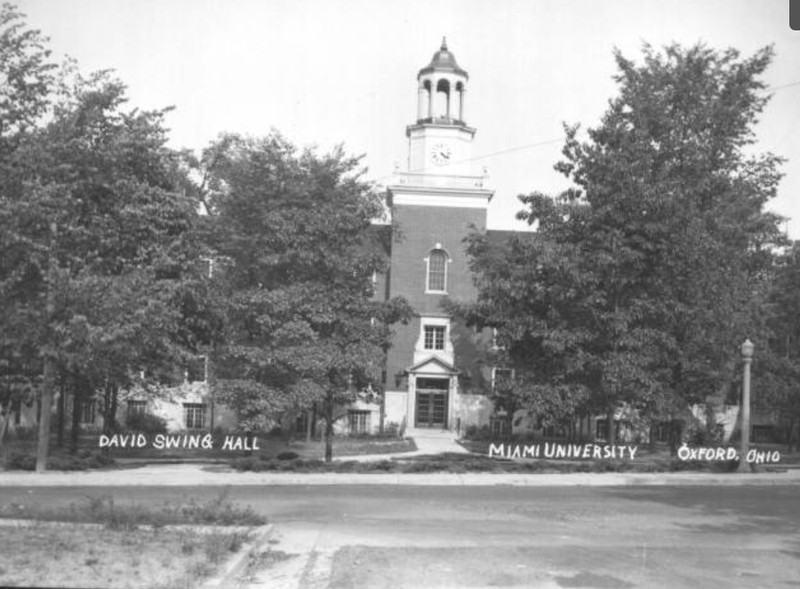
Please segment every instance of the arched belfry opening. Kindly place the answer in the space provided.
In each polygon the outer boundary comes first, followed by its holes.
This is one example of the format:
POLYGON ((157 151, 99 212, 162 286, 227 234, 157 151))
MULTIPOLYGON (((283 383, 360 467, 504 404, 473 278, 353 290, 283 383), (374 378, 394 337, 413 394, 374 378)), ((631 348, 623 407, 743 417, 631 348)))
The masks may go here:
POLYGON ((450 118, 450 84, 448 80, 444 79, 440 79, 437 83, 436 88, 436 92, 434 102, 434 108, 432 115, 434 119, 450 118))

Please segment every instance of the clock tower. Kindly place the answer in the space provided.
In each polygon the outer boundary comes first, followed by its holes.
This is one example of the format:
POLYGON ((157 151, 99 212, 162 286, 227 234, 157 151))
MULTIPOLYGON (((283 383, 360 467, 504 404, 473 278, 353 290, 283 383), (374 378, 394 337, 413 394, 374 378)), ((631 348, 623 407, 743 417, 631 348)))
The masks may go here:
POLYGON ((416 123, 408 126, 406 132, 409 142, 409 154, 408 167, 410 173, 449 174, 463 174, 468 172, 468 163, 471 157, 471 144, 476 131, 466 125, 465 118, 465 101, 469 76, 467 72, 458 66, 454 54, 449 51, 444 38, 441 47, 433 56, 431 62, 417 73, 418 99, 416 123))
POLYGON ((463 240, 472 229, 485 230, 488 204, 494 192, 483 187, 484 176, 472 173, 471 148, 476 131, 465 123, 465 97, 469 78, 443 40, 441 47, 417 76, 418 103, 415 123, 408 125, 408 170, 397 175, 386 191, 391 214, 393 235, 387 295, 405 297, 414 308, 415 318, 409 325, 395 326, 394 343, 387 353, 385 410, 387 422, 406 423, 409 428, 430 428, 453 431, 474 419, 478 395, 464 395, 477 380, 469 375, 477 354, 479 334, 451 318, 445 307, 445 300, 471 302, 476 296, 463 240))

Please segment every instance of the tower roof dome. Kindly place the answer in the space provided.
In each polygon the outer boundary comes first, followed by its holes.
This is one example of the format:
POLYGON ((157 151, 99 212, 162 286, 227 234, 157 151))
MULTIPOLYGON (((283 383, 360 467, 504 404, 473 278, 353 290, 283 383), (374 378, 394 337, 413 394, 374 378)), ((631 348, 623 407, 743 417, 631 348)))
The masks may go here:
POLYGON ((459 67, 457 63, 454 55, 447 47, 446 38, 443 38, 441 48, 434 54, 430 63, 419 71, 419 76, 437 71, 442 71, 453 72, 463 76, 468 79, 468 75, 466 71, 459 67))

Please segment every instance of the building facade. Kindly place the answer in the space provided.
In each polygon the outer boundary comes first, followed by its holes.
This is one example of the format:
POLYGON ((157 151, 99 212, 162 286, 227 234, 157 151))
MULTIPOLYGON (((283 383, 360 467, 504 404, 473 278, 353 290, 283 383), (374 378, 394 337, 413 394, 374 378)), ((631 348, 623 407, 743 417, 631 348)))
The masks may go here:
POLYGON ((472 151, 476 130, 467 124, 466 100, 469 76, 443 41, 442 46, 417 76, 417 119, 407 126, 408 154, 406 170, 397 173, 387 190, 387 202, 391 217, 390 271, 386 277, 385 292, 387 297, 403 296, 416 312, 409 325, 396 326, 394 343, 387 356, 385 387, 385 418, 387 422, 403 423, 412 428, 436 428, 457 431, 469 424, 488 423, 491 406, 485 394, 485 372, 478 369, 476 362, 487 336, 453 320, 445 307, 445 301, 473 301, 477 295, 468 265, 464 239, 471 230, 486 230, 487 209, 494 192, 485 186, 485 176, 473 170, 472 151))

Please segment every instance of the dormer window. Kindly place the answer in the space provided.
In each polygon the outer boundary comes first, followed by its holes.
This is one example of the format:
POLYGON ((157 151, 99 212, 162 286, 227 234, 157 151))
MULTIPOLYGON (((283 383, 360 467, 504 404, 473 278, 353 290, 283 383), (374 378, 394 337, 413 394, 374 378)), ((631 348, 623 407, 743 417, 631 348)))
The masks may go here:
POLYGON ((426 292, 437 293, 445 293, 447 285, 447 273, 448 255, 437 243, 437 248, 432 249, 427 259, 427 269, 426 292))

